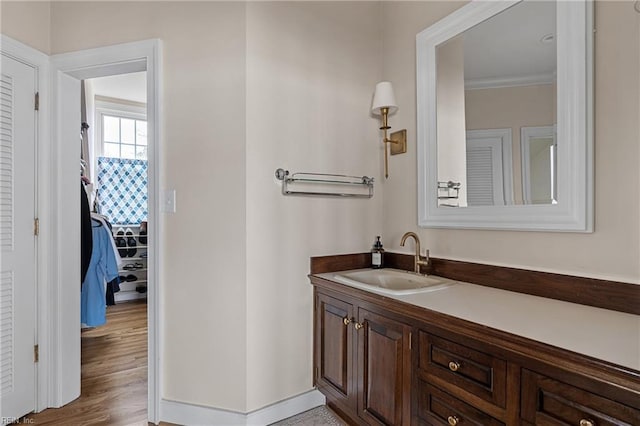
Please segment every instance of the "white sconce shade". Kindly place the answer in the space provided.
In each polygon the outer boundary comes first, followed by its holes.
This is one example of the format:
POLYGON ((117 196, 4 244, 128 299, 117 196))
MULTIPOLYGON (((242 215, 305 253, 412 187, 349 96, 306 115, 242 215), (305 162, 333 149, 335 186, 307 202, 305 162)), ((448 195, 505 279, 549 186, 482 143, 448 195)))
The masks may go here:
POLYGON ((389 108, 389 114, 392 114, 398 110, 393 89, 391 82, 383 81, 376 84, 376 86, 371 109, 372 113, 379 115, 382 113, 381 108, 389 108))
POLYGON ((388 119, 389 115, 394 113, 398 110, 392 85, 390 81, 383 81, 376 84, 376 86, 371 108, 373 114, 381 116, 381 123, 380 130, 383 130, 384 160, 384 168, 385 178, 389 177, 388 168, 388 145, 392 146, 391 155, 406 153, 406 130, 402 130, 391 134, 391 138, 388 137, 388 130, 391 128, 388 123, 388 119))

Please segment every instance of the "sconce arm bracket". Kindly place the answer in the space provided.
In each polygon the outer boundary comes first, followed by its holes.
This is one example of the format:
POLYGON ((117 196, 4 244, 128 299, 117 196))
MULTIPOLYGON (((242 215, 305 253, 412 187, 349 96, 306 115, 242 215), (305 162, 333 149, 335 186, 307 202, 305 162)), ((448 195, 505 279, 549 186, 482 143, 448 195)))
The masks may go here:
POLYGON ((395 155, 405 153, 407 152, 407 145, 406 128, 398 131, 391 133, 390 138, 384 140, 386 141, 384 142, 391 143, 390 148, 391 146, 390 153, 391 155, 395 155))

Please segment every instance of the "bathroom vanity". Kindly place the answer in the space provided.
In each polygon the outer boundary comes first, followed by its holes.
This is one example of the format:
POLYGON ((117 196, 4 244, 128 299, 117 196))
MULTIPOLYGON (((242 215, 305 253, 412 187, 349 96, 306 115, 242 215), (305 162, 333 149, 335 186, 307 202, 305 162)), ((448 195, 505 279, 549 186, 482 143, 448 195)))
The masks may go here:
POLYGON ((329 262, 312 262, 310 279, 314 287, 314 383, 326 397, 328 405, 353 424, 422 425, 535 425, 640 425, 640 316, 626 313, 462 282, 425 292, 392 294, 341 283, 334 271, 365 268, 366 254, 329 262))

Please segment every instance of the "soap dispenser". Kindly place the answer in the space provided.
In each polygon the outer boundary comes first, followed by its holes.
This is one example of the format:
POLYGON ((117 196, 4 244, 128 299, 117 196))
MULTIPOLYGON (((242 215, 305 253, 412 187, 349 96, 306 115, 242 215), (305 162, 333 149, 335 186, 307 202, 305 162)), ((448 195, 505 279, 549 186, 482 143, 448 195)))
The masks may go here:
POLYGON ((371 251, 372 255, 372 259, 371 264, 372 268, 383 268, 383 263, 384 251, 382 243, 380 239, 382 237, 377 236, 371 251))

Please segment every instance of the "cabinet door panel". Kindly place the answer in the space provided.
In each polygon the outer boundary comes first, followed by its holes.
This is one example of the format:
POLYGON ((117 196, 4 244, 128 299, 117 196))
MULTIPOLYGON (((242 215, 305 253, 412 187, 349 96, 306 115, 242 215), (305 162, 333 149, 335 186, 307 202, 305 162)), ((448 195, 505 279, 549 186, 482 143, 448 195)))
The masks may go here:
POLYGON ((364 326, 357 332, 358 346, 358 388, 359 392, 358 405, 359 416, 370 424, 397 425, 409 424, 410 418, 410 360, 409 345, 411 330, 409 326, 363 309, 359 309, 358 322, 364 326))
POLYGON ((353 312, 352 305, 334 298, 318 294, 317 328, 318 326, 316 355, 318 372, 317 384, 319 388, 324 389, 328 388, 333 390, 336 397, 348 398, 352 393, 350 376, 352 371, 352 330, 349 324, 345 324, 345 319, 349 321, 353 318, 353 312))
POLYGON ((538 374, 527 370, 523 370, 522 379, 522 416, 524 420, 539 425, 578 425, 586 421, 598 426, 629 425, 640 425, 640 411, 592 393, 538 374))

